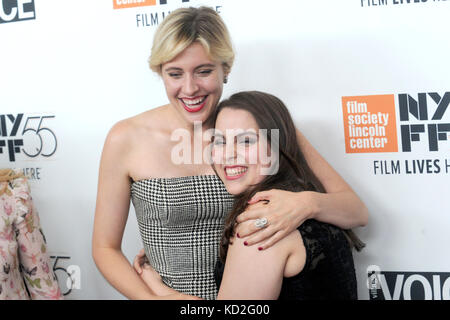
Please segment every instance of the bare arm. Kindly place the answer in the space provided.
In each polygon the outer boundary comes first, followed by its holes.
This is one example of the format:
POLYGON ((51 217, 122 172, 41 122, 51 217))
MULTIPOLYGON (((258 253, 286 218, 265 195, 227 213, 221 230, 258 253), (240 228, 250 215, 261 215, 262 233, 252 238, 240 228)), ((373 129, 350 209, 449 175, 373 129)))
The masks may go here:
POLYGON ((273 300, 278 298, 280 293, 284 274, 287 263, 290 256, 295 254, 295 264, 297 269, 296 273, 302 270, 306 259, 306 253, 299 233, 296 230, 270 248, 263 251, 259 251, 254 247, 243 246, 243 240, 235 238, 232 240, 233 244, 229 246, 225 266, 224 272, 217 299, 222 300, 236 299, 273 300))
POLYGON ((92 245, 92 253, 97 267, 109 283, 129 299, 196 299, 196 298, 170 290, 164 290, 164 296, 160 296, 158 288, 148 287, 121 251, 121 244, 129 210, 130 200, 130 189, 131 183, 127 166, 127 157, 130 153, 131 143, 137 139, 130 134, 129 124, 125 122, 120 122, 113 127, 106 140, 102 155, 100 166, 97 198, 92 245))
POLYGON ((129 299, 151 299, 155 297, 152 292, 139 277, 121 250, 121 243, 128 215, 130 200, 130 181, 125 164, 129 146, 126 142, 127 127, 123 122, 115 125, 108 135, 103 150, 100 166, 92 246, 92 252, 96 265, 108 282, 129 299))
POLYGON ((327 193, 326 194, 314 193, 312 201, 316 203, 312 216, 317 220, 335 225, 345 229, 350 229, 355 227, 364 226, 368 223, 368 209, 349 185, 345 181, 331 166, 315 149, 297 128, 297 139, 308 164, 314 173, 322 183, 327 193))

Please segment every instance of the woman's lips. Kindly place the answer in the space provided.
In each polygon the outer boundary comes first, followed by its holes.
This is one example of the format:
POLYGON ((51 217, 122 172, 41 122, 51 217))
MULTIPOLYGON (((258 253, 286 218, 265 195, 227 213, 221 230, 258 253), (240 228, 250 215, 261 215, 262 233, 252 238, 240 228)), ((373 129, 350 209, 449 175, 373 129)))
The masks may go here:
POLYGON ((208 95, 207 95, 202 97, 203 96, 192 98, 180 98, 181 101, 185 110, 192 113, 200 111, 206 104, 206 102, 208 95))
POLYGON ((235 180, 240 178, 245 175, 248 169, 248 167, 242 166, 236 165, 238 166, 225 166, 224 168, 225 178, 228 180, 235 180))

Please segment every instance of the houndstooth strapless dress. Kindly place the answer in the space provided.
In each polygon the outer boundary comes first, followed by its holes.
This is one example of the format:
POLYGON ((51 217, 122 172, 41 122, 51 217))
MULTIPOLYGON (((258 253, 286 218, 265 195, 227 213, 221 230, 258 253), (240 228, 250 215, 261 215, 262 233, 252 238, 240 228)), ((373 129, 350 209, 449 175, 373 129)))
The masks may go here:
POLYGON ((222 233, 225 218, 233 204, 233 196, 227 192, 221 180, 215 175, 204 175, 183 177, 146 179, 133 182, 131 186, 131 198, 134 205, 140 232, 143 242, 145 251, 152 267, 161 275, 164 282, 169 286, 182 293, 198 296, 205 299, 216 299, 217 290, 214 278, 214 269, 218 256, 219 243, 222 233))

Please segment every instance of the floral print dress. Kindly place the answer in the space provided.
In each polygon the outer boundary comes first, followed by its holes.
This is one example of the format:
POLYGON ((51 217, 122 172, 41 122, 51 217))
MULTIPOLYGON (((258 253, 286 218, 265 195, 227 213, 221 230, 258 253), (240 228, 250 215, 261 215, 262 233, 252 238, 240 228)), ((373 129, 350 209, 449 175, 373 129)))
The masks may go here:
POLYGON ((29 187, 26 178, 20 175, 17 169, 11 171, 16 173, 19 177, 4 181, 5 179, 0 180, 0 300, 6 300, 13 299, 17 300, 40 299, 62 299, 62 295, 51 266, 44 235, 40 226, 39 217, 33 205, 29 187))

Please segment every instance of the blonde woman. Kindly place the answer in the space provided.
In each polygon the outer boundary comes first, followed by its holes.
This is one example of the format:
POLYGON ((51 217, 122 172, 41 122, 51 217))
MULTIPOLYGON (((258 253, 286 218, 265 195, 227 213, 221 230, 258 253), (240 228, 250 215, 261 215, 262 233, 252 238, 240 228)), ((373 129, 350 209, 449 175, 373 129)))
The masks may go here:
MULTIPOLYGON (((151 266, 162 278, 166 285, 181 293, 168 293, 163 299, 188 299, 196 296, 206 299, 214 299, 218 294, 213 275, 225 216, 233 205, 233 199, 207 161, 195 161, 197 148, 184 148, 191 151, 185 158, 193 161, 174 161, 174 152, 181 142, 172 140, 172 133, 186 132, 192 147, 196 138, 207 136, 209 129, 205 124, 217 105, 233 64, 234 54, 227 28, 218 14, 208 7, 175 9, 161 24, 155 34, 150 61, 150 68, 162 77, 169 103, 116 123, 107 136, 101 159, 93 240, 93 257, 101 273, 116 289, 130 299, 161 299, 157 290, 146 285, 120 250, 131 198, 134 206, 146 256, 151 266), (196 122, 204 124, 200 131, 194 130, 196 122)), ((263 251, 289 234, 307 219, 314 218, 346 229, 366 225, 368 217, 367 209, 350 187, 313 148, 298 130, 298 140, 313 171, 322 183, 327 193, 298 193, 281 190, 273 190, 256 194, 247 210, 239 216, 237 232, 250 246, 256 243, 263 251), (259 230, 254 223, 256 218, 266 218, 269 226, 259 230), (260 203, 261 198, 270 201, 266 206, 260 203)), ((202 151, 209 145, 208 139, 203 139, 202 151)))

